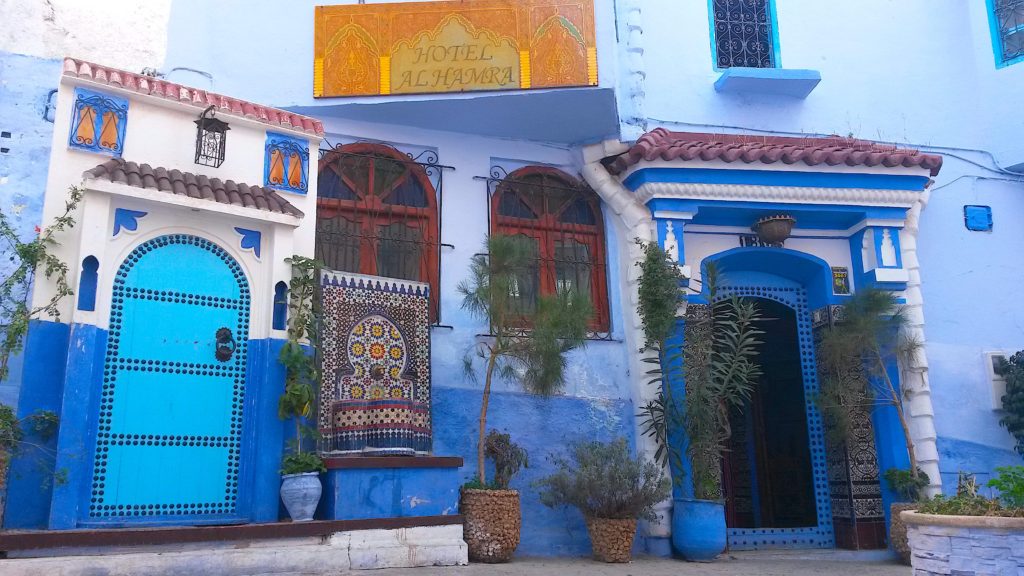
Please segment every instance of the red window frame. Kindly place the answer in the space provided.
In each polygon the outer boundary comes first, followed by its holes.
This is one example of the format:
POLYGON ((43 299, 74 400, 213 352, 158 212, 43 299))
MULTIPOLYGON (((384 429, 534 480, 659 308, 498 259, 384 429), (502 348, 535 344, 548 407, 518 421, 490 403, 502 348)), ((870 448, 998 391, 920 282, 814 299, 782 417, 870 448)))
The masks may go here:
POLYGON ((609 330, 609 311, 605 257, 605 236, 600 201, 596 193, 579 180, 556 168, 541 166, 528 166, 513 171, 497 185, 491 199, 491 233, 510 235, 522 234, 538 240, 539 253, 539 296, 555 295, 557 289, 556 282, 557 276, 555 254, 556 240, 570 239, 587 246, 591 259, 590 281, 591 301, 594 308, 594 316, 589 326, 594 331, 605 332, 609 330), (515 195, 537 215, 536 219, 507 216, 499 213, 501 198, 508 191, 515 191, 517 185, 538 188, 536 183, 524 183, 523 179, 530 176, 543 176, 543 184, 539 186, 543 194, 548 181, 555 180, 553 186, 575 192, 553 211, 549 211, 524 195, 515 195), (559 218, 563 212, 573 206, 580 197, 585 199, 594 216, 595 225, 560 222, 559 218))
MULTIPOLYGON (((340 215, 359 225, 359 270, 352 272, 378 276, 377 256, 381 237, 378 232, 379 228, 399 223, 422 231, 419 260, 419 282, 427 283, 430 288, 430 315, 432 323, 438 319, 438 255, 439 240, 437 198, 436 191, 424 168, 411 160, 406 154, 386 144, 368 143, 354 143, 336 147, 322 155, 318 165, 318 174, 331 169, 356 196, 355 200, 317 196, 317 220, 330 219, 340 215), (405 167, 405 172, 391 183, 387 191, 380 194, 373 193, 376 189, 374 162, 376 158, 395 160, 405 167), (387 203, 383 200, 402 186, 410 178, 414 178, 424 192, 427 206, 421 207, 387 203), (348 174, 333 167, 346 156, 367 157, 366 168, 368 172, 364 189, 348 174)), ((318 227, 316 242, 319 246, 321 240, 318 227)))

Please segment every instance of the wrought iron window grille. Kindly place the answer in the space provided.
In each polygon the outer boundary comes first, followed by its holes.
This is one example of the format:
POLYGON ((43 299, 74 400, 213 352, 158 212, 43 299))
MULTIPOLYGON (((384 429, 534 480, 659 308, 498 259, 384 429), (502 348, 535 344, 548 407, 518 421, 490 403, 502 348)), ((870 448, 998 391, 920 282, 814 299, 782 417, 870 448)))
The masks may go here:
POLYGON ((1000 52, 999 56, 1001 61, 1005 63, 1018 58, 1024 57, 1024 0, 993 0, 993 10, 1000 52))
POLYGON ((306 193, 308 186, 308 173, 309 151, 308 142, 280 134, 268 132, 265 153, 264 185, 283 190, 302 194, 306 193))
POLYGON ((226 133, 230 129, 227 123, 215 118, 215 107, 211 105, 204 110, 195 122, 197 126, 194 163, 201 165, 215 167, 219 167, 224 163, 226 148, 226 133))
POLYGON ((112 155, 120 158, 123 149, 129 104, 127 99, 76 87, 69 139, 69 147, 112 155))
MULTIPOLYGON (((562 179, 557 177, 536 181, 528 172, 525 179, 499 165, 494 165, 487 176, 474 176, 475 180, 485 182, 488 200, 487 220, 489 233, 522 234, 539 241, 535 268, 525 271, 522 286, 523 300, 521 336, 530 334, 529 317, 538 297, 579 288, 590 294, 595 313, 587 338, 591 340, 612 340, 603 227, 597 196, 582 182, 578 185, 559 185, 549 181, 562 179), (510 190, 518 186, 529 189, 543 198, 542 202, 549 206, 553 200, 558 208, 541 217, 543 223, 537 220, 500 215, 495 199, 499 192, 510 190), (569 213, 581 201, 594 208, 593 221, 586 224, 579 224, 580 214, 569 213), (565 218, 554 218, 556 212, 565 218)), ((548 172, 561 172, 547 167, 528 167, 522 170, 538 169, 548 172)), ((481 336, 495 336, 491 333, 481 336)))
POLYGON ((437 151, 430 149, 414 154, 400 151, 391 144, 362 140, 346 144, 335 144, 326 140, 319 150, 320 170, 318 201, 316 256, 330 268, 355 273, 369 273, 431 284, 431 328, 453 328, 441 323, 441 294, 438 288, 442 270, 441 248, 455 248, 452 244, 441 242, 443 203, 443 180, 445 171, 454 171, 456 167, 440 164, 437 151), (429 200, 421 204, 416 200, 416 193, 430 194, 432 188, 437 213, 431 214, 429 200), (358 168, 366 171, 365 180, 357 183, 355 173, 342 178, 342 173, 358 168), (413 171, 420 171, 431 186, 421 186, 413 171), (374 153, 373 149, 389 149, 389 154, 374 153), (406 169, 396 175, 398 165, 406 169), (385 179, 386 185, 381 185, 377 178, 385 179))
POLYGON ((771 0, 712 0, 714 42, 716 65, 719 68, 741 67, 772 68, 776 66, 771 0))

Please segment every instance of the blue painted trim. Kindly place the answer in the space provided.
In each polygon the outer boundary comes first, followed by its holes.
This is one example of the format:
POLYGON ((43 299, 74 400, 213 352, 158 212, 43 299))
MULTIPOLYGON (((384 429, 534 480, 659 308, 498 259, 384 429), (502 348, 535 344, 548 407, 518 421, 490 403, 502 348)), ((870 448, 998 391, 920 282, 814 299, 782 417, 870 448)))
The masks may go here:
POLYGON ((140 211, 121 208, 115 208, 112 237, 116 237, 122 229, 133 232, 138 229, 138 224, 137 220, 147 215, 147 212, 140 211))
POLYGON ((274 294, 274 299, 272 307, 272 327, 276 330, 285 330, 287 327, 287 315, 288 303, 287 298, 288 286, 284 281, 280 281, 275 285, 274 294))
POLYGON ((736 169, 686 168, 642 168, 631 173, 622 183, 633 192, 642 185, 649 183, 690 183, 806 187, 845 188, 898 190, 923 191, 930 179, 925 176, 849 173, 838 173, 736 169))
POLYGON ((260 258, 261 248, 261 232, 259 231, 238 227, 233 228, 241 237, 240 246, 242 250, 252 249, 257 259, 260 258))
POLYGON ((76 324, 71 327, 61 403, 61 423, 57 446, 56 467, 67 472, 65 482, 54 487, 49 513, 49 529, 72 529, 77 527, 81 506, 89 502, 99 407, 99 390, 101 386, 108 332, 91 325, 76 324))
POLYGON ((721 93, 732 93, 741 94, 754 93, 785 96, 803 99, 807 97, 821 81, 821 74, 818 70, 804 69, 731 67, 724 70, 714 84, 715 91, 721 93))
MULTIPOLYGON (((767 0, 767 4, 768 18, 771 24, 774 68, 778 68, 782 67, 781 57, 780 38, 778 29, 777 12, 775 4, 775 0, 767 0)), ((726 70, 717 65, 717 50, 715 30, 714 5, 714 0, 708 0, 708 8, 709 30, 712 66, 715 71, 726 70)))
POLYGON ((874 246, 877 268, 902 269, 902 261, 899 234, 899 230, 895 228, 885 227, 874 227, 873 232, 874 246), (896 264, 888 266, 882 263, 882 246, 886 230, 888 230, 890 239, 892 242, 895 250, 896 264))
POLYGON ((990 232, 993 228, 993 223, 992 210, 990 206, 980 205, 964 205, 964 222, 967 229, 973 231, 983 231, 990 232))
POLYGON ((995 62, 995 67, 999 69, 1024 61, 1024 54, 1007 60, 1003 60, 1002 36, 996 16, 994 0, 986 0, 986 6, 989 24, 990 34, 990 38, 992 45, 995 62))
POLYGON ((300 194, 306 194, 308 186, 309 142, 276 132, 267 132, 264 163, 264 185, 280 190, 300 194), (271 157, 274 150, 281 151, 284 160, 283 175, 283 183, 270 183, 271 157), (299 156, 301 164, 301 183, 299 187, 292 187, 288 185, 289 164, 293 153, 299 156))
MULTIPOLYGON (((61 400, 64 384, 70 325, 42 320, 30 320, 22 357, 23 363, 19 400, 16 412, 18 418, 22 419, 39 410, 51 410, 63 419, 61 400)), ((57 436, 44 441, 28 430, 25 439, 44 448, 26 446, 13 457, 9 468, 4 516, 4 529, 41 529, 47 527, 53 488, 56 484, 54 474, 58 467, 50 451, 57 449, 57 436)))
POLYGON ((724 200, 701 200, 677 198, 655 198, 648 201, 647 205, 653 214, 662 211, 691 211, 696 215, 689 223, 698 225, 731 226, 749 227, 760 218, 781 213, 792 215, 797 220, 796 227, 801 230, 835 230, 844 231, 866 219, 882 219, 905 220, 907 208, 824 204, 789 204, 778 202, 739 202, 724 200))
POLYGON ((82 263, 82 269, 79 281, 77 309, 83 311, 95 311, 95 306, 99 263, 95 256, 90 255, 85 258, 82 263))
POLYGON ((122 153, 125 139, 129 103, 127 99, 106 93, 79 87, 75 87, 75 99, 72 108, 72 116, 68 138, 68 148, 83 150, 116 157, 120 157, 122 153), (95 112, 93 142, 76 142, 75 135, 80 124, 80 110, 86 106, 92 106, 95 112), (100 137, 102 133, 104 114, 113 113, 118 119, 117 141, 112 148, 101 146, 100 137))

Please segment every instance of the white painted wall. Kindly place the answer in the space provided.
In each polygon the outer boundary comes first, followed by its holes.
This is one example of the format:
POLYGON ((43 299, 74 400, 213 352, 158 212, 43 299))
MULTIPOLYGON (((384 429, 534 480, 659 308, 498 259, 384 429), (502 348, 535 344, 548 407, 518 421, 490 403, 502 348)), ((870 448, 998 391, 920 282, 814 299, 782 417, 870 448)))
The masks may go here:
POLYGON ((160 67, 166 55, 167 29, 172 0, 105 0, 99 1, 77 0, 0 0, 0 51, 4 51, 50 59, 72 56, 138 72, 145 67, 160 67))

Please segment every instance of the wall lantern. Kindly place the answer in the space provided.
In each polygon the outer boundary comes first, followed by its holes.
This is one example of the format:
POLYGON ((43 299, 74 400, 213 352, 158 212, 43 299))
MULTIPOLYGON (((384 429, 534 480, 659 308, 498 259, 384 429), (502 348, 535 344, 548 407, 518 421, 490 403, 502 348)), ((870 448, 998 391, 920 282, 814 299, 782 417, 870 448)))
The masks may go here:
POLYGON ((205 109, 196 121, 197 127, 195 158, 195 164, 216 167, 221 166, 225 158, 226 140, 226 132, 230 129, 227 123, 215 118, 214 106, 211 105, 205 109))

